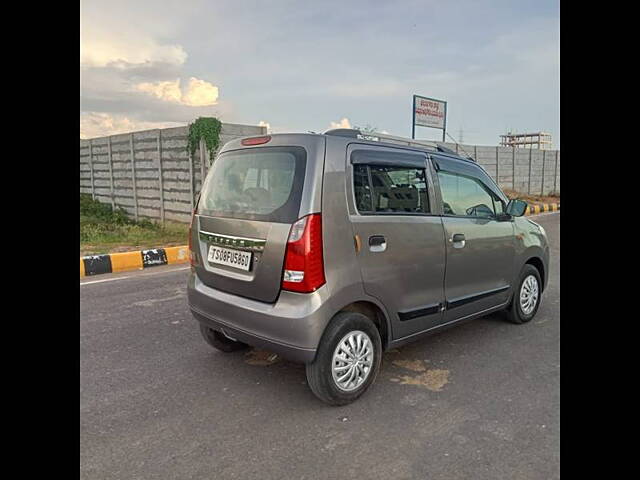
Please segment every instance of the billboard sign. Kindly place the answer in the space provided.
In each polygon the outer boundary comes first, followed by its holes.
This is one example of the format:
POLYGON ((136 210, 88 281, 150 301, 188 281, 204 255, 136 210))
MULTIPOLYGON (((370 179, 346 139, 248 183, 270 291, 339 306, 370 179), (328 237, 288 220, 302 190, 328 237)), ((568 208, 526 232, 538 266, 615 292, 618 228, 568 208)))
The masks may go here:
POLYGON ((443 142, 444 140, 446 125, 447 102, 436 99, 414 95, 413 98, 413 115, 412 138, 415 138, 415 127, 420 126, 441 129, 443 130, 443 142))

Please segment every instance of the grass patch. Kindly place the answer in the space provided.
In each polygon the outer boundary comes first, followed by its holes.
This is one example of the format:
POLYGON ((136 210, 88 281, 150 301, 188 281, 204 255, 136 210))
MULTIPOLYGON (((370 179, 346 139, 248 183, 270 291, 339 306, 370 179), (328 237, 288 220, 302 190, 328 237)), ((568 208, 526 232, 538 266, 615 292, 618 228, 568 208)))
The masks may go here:
POLYGON ((124 210, 120 208, 113 211, 111 205, 101 203, 93 199, 87 194, 80 194, 80 256, 86 255, 119 252, 150 248, 180 245, 187 245, 189 224, 166 222, 164 226, 146 219, 136 221, 129 218, 124 210))
POLYGON ((530 204, 549 203, 560 203, 560 194, 539 195, 531 194, 526 194, 507 189, 503 190, 509 199, 520 199, 525 201, 530 204))

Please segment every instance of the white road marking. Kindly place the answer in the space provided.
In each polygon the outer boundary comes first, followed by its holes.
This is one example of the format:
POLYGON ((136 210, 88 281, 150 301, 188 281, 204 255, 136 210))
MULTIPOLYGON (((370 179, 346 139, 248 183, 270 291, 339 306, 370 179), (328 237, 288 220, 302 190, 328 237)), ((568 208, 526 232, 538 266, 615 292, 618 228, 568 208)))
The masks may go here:
POLYGON ((159 272, 155 272, 145 273, 137 275, 131 275, 112 278, 90 281, 80 283, 80 286, 93 284, 112 281, 122 280, 132 278, 138 278, 136 277, 155 275, 162 274, 166 274, 185 270, 191 267, 184 267, 168 270, 164 270, 159 272))
POLYGON ((131 278, 131 276, 122 276, 124 277, 111 278, 99 280, 85 282, 81 282, 80 285, 86 285, 98 283, 120 280, 128 278, 131 278))

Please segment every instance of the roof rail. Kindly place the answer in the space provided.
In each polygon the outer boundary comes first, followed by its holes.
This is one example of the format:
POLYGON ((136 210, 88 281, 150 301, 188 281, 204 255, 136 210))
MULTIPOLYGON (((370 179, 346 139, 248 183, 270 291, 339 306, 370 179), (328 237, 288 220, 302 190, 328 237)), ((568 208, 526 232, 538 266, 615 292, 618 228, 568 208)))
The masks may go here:
POLYGON ((432 149, 438 149, 436 142, 423 140, 417 140, 403 137, 395 136, 389 134, 377 132, 363 133, 357 129, 350 129, 341 128, 337 129, 331 129, 324 132, 325 135, 343 136, 344 137, 361 139, 388 143, 392 143, 409 146, 415 146, 428 147, 432 149))
POLYGON ((338 128, 325 131, 323 135, 329 135, 366 140, 409 146, 426 147, 430 149, 451 155, 463 160, 478 163, 471 157, 466 157, 456 152, 433 141, 412 139, 407 137, 394 136, 389 134, 377 132, 363 133, 357 129, 338 128))
POLYGON ((329 135, 346 137, 351 138, 358 138, 358 135, 362 135, 360 131, 356 129, 339 128, 337 129, 331 129, 324 132, 324 135, 329 135))

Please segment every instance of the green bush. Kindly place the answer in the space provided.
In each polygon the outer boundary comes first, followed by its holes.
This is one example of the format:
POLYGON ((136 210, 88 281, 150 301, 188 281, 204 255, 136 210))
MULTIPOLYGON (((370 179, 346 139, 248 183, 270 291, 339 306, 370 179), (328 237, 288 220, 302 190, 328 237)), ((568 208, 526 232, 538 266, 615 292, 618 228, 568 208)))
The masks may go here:
POLYGON ((119 207, 114 211, 110 205, 98 202, 97 200, 93 200, 89 194, 80 194, 80 216, 91 219, 123 225, 126 224, 135 223, 133 220, 129 219, 125 210, 119 207))
POLYGON ((118 208, 114 211, 111 206, 92 199, 91 195, 80 194, 80 241, 82 250, 83 244, 100 246, 99 248, 111 248, 108 246, 137 245, 147 245, 162 246, 167 243, 186 242, 187 238, 188 225, 166 222, 164 226, 147 219, 134 220, 128 217, 124 209, 118 208))

